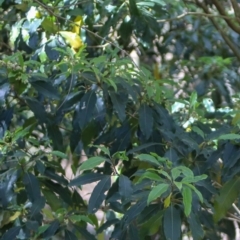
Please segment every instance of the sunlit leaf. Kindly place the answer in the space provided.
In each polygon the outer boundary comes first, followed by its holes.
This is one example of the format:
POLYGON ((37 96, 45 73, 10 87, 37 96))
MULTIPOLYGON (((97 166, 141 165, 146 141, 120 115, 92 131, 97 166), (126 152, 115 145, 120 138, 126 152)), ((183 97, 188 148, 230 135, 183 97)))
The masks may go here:
POLYGON ((182 192, 183 199, 184 211, 185 215, 188 216, 190 215, 192 206, 192 191, 191 189, 187 187, 183 187, 182 192))
POLYGON ((158 198, 162 196, 161 195, 167 191, 169 187, 169 184, 163 183, 160 184, 154 187, 153 188, 149 194, 147 202, 148 204, 158 198))
POLYGON ((105 160, 106 162, 106 159, 102 157, 92 157, 88 159, 84 162, 82 164, 79 169, 80 170, 85 170, 92 169, 97 166, 104 162, 105 160))

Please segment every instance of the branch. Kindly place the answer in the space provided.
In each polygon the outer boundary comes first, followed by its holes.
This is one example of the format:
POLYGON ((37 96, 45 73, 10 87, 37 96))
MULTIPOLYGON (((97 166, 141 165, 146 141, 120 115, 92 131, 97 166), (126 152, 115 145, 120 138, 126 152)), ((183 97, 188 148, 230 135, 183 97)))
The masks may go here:
MULTIPOLYGON (((136 69, 137 69, 145 76, 146 76, 144 72, 141 69, 133 60, 129 54, 124 49, 120 47, 111 40, 105 39, 108 37, 103 37, 98 34, 93 32, 85 27, 81 27, 87 32, 94 36, 111 45, 115 47, 121 51, 128 56, 131 61, 136 69)), ((34 0, 32 1, 38 4, 43 8, 51 15, 57 18, 58 19, 64 20, 73 24, 77 24, 76 23, 72 21, 57 14, 55 14, 53 8, 46 5, 38 0, 34 0)))
MULTIPOLYGON (((227 16, 227 14, 224 9, 220 1, 218 0, 212 0, 212 2, 215 6, 221 15, 226 16, 227 16)), ((229 27, 236 32, 240 34, 240 26, 235 24, 232 20, 225 18, 224 18, 229 27)))
MULTIPOLYGON (((240 53, 238 49, 229 37, 225 34, 224 30, 220 27, 214 19, 214 17, 209 17, 209 18, 214 26, 218 31, 221 35, 225 42, 229 47, 235 55, 240 62, 240 53)), ((206 14, 208 14, 210 13, 206 5, 198 0, 196 0, 196 4, 203 9, 206 14)))
POLYGON ((157 20, 157 22, 161 23, 174 21, 177 20, 178 20, 190 15, 190 16, 194 16, 195 14, 195 16, 206 17, 210 18, 210 17, 226 19, 231 20, 238 19, 236 20, 240 21, 240 18, 227 16, 214 14, 209 13, 197 12, 186 12, 182 14, 172 18, 164 19, 157 20))
POLYGON ((231 3, 234 10, 234 12, 238 22, 240 23, 240 20, 237 18, 240 18, 240 8, 238 4, 239 3, 235 1, 237 0, 231 0, 231 3))

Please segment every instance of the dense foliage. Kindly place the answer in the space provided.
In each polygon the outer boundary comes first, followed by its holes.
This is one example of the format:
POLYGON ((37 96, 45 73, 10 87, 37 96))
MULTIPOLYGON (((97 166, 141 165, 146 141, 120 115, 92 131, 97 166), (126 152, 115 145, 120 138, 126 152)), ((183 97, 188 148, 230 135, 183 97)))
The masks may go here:
POLYGON ((227 2, 218 0, 204 1, 133 0, 125 1, 27 0, 0 0, 0 101, 1 105, 0 122, 0 235, 2 240, 17 239, 122 239, 181 239, 185 236, 195 239, 220 239, 227 235, 231 239, 237 239, 240 219, 239 200, 240 169, 239 128, 240 119, 239 104, 240 81, 238 76, 240 56, 238 47, 240 28, 240 6, 236 0, 227 2), (86 190, 90 196, 86 199, 86 190))

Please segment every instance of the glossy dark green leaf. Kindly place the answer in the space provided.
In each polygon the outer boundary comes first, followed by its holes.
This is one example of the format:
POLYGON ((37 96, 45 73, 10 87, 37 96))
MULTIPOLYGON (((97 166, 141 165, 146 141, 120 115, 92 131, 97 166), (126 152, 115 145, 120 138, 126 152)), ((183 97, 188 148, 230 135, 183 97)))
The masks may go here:
POLYGON ((89 240, 98 240, 93 236, 95 235, 93 235, 86 230, 86 229, 76 225, 74 225, 75 227, 81 234, 84 238, 84 239, 89 240))
POLYGON ((141 150, 143 150, 149 147, 157 145, 163 145, 159 143, 147 143, 142 145, 141 145, 132 149, 127 152, 127 154, 131 154, 137 152, 141 152, 141 150))
POLYGON ((34 202, 39 199, 41 195, 39 182, 37 178, 31 173, 26 172, 23 178, 23 183, 27 192, 29 198, 31 202, 34 202))
POLYGON ((31 216, 33 216, 40 212, 44 207, 45 206, 45 202, 46 202, 44 197, 40 196, 38 199, 34 200, 34 201, 32 205, 30 210, 31 216))
POLYGON ((45 111, 44 105, 35 99, 29 98, 30 97, 25 97, 27 104, 32 112, 33 112, 35 116, 41 124, 42 123, 43 123, 47 121, 47 115, 45 111))
POLYGON ((4 179, 0 181, 0 205, 5 208, 8 206, 8 205, 13 199, 16 194, 14 192, 14 185, 19 175, 19 171, 17 171, 13 169, 13 170, 8 171, 8 173, 6 174, 4 179))
POLYGON ((4 233, 1 239, 4 240, 16 239, 16 237, 19 233, 21 229, 21 226, 17 226, 12 228, 11 228, 6 232, 4 233))
POLYGON ((10 88, 10 84, 8 83, 6 79, 1 79, 0 82, 0 89, 1 87, 0 96, 0 103, 2 104, 4 102, 5 98, 9 92, 10 88))
POLYGON ((48 180, 49 181, 44 181, 44 184, 52 191, 58 194, 60 198, 61 199, 66 203, 70 205, 72 204, 71 196, 71 192, 68 188, 64 187, 63 186, 59 184, 48 180))
POLYGON ((188 222, 190 226, 191 232, 192 235, 194 240, 199 240, 203 239, 204 235, 204 232, 200 222, 198 218, 198 215, 193 213, 192 212, 189 218, 188 217, 188 222))
POLYGON ((151 108, 146 104, 142 104, 139 109, 139 125, 141 130, 143 134, 148 140, 151 135, 153 130, 153 112, 151 108))
POLYGON ((145 223, 143 225, 142 224, 140 229, 139 227, 140 232, 140 236, 145 235, 149 235, 147 234, 154 235, 158 232, 160 231, 158 230, 163 228, 162 227, 163 210, 160 210, 158 205, 158 210, 157 208, 154 214, 155 215, 149 216, 149 217, 145 219, 145 223))
POLYGON ((127 96, 123 96, 115 92, 111 91, 109 94, 111 98, 112 104, 113 102, 113 107, 117 113, 120 120, 122 123, 125 120, 126 116, 125 111, 127 99, 127 96))
POLYGON ((111 152, 112 154, 119 151, 124 151, 129 147, 131 139, 131 130, 129 124, 126 122, 124 122, 124 123, 121 127, 117 128, 115 132, 114 137, 115 142, 112 145, 111 152))
POLYGON ((65 103, 59 103, 61 104, 61 108, 60 106, 59 111, 66 111, 64 112, 68 111, 74 107, 76 103, 80 102, 80 101, 84 94, 84 92, 80 91, 79 92, 73 93, 68 94, 65 99, 64 102, 65 103))
POLYGON ((128 228, 128 233, 129 239, 140 240, 139 234, 139 230, 138 230, 137 226, 132 223, 131 223, 128 228))
POLYGON ((138 16, 139 14, 139 13, 136 2, 135 0, 131 0, 129 1, 130 7, 130 11, 131 15, 136 16, 134 15, 138 16))
POLYGON ((98 209, 106 197, 105 192, 110 188, 111 184, 111 178, 110 176, 106 176, 97 184, 92 192, 91 196, 89 200, 88 211, 90 213, 95 213, 98 209))
POLYGON ((33 81, 32 83, 31 81, 31 85, 40 93, 46 97, 53 99, 59 99, 59 94, 57 90, 49 83, 45 81, 33 81))
POLYGON ((62 207, 62 202, 61 198, 59 198, 55 192, 51 190, 47 189, 42 189, 43 196, 45 197, 46 201, 46 202, 50 207, 52 211, 56 211, 62 207))
POLYGON ((64 232, 65 232, 65 240, 78 240, 78 239, 74 233, 66 229, 64 232))
POLYGON ((132 183, 129 178, 123 175, 120 175, 119 180, 119 193, 123 199, 130 199, 131 197, 132 191, 133 193, 132 183))
POLYGON ((124 216, 122 220, 125 227, 127 227, 140 213, 144 210, 147 205, 147 199, 145 198, 139 201, 134 205, 128 209, 124 216))
POLYGON ((51 60, 58 60, 60 56, 59 52, 55 49, 56 45, 57 44, 52 43, 54 44, 48 43, 50 44, 46 44, 45 46, 45 50, 46 54, 50 61, 51 60))
POLYGON ((163 221, 164 233, 167 240, 179 240, 181 235, 181 224, 182 224, 180 215, 180 211, 178 210, 171 204, 165 211, 163 221))
POLYGON ((142 212, 138 218, 138 222, 139 224, 143 224, 147 221, 158 212, 161 207, 161 206, 158 205, 160 204, 152 204, 148 206, 142 211, 142 212))
POLYGON ((44 239, 48 239, 54 236, 56 232, 59 228, 60 224, 58 220, 55 220, 49 224, 51 225, 46 229, 47 230, 43 232, 42 236, 44 239))
POLYGON ((97 234, 98 234, 102 232, 106 229, 113 225, 114 225, 120 222, 120 220, 116 218, 113 219, 109 220, 108 220, 102 224, 102 225, 99 229, 98 227, 97 234))
POLYGON ((54 172, 56 171, 52 168, 46 168, 44 172, 44 175, 49 178, 56 181, 57 182, 63 185, 64 186, 68 185, 68 181, 62 176, 61 176, 58 174, 54 172))
POLYGON ((239 194, 240 190, 239 186, 240 184, 240 178, 238 177, 233 179, 232 179, 224 184, 221 188, 220 190, 220 194, 215 198, 214 205, 214 209, 215 211, 213 217, 215 222, 217 222, 223 218, 226 214, 229 209, 237 198, 239 194))
POLYGON ((86 184, 87 184, 98 181, 104 178, 107 175, 105 175, 98 173, 88 173, 84 175, 81 175, 71 180, 69 184, 70 187, 75 186, 80 186, 86 184))
POLYGON ((89 91, 83 96, 79 104, 78 115, 79 124, 82 130, 87 124, 88 124, 92 117, 93 112, 95 107, 96 101, 97 99, 95 91, 89 91))
POLYGON ((49 136, 53 143, 53 149, 56 150, 63 151, 64 147, 63 146, 63 139, 61 131, 60 131, 58 126, 56 125, 50 124, 52 125, 48 125, 48 132, 49 136))
POLYGON ((26 222, 26 226, 29 230, 33 231, 37 231, 39 227, 39 223, 36 221, 28 221, 26 222))

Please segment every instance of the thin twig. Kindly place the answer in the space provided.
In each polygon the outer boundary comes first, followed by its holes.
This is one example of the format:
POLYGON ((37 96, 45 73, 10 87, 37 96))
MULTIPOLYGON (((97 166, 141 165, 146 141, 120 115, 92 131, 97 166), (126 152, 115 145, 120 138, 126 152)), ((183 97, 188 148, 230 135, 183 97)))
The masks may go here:
POLYGON ((233 203, 232 205, 235 210, 238 214, 240 217, 240 211, 237 206, 233 203))

